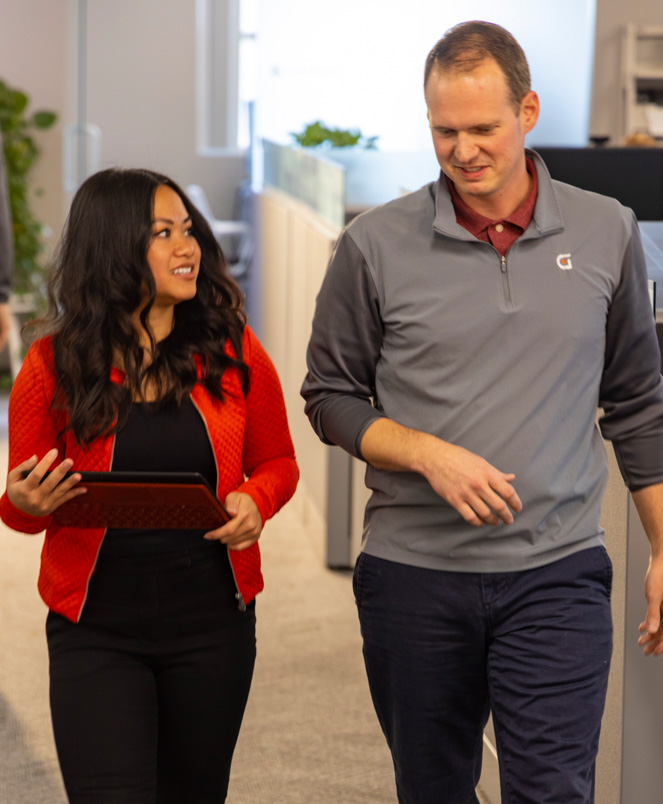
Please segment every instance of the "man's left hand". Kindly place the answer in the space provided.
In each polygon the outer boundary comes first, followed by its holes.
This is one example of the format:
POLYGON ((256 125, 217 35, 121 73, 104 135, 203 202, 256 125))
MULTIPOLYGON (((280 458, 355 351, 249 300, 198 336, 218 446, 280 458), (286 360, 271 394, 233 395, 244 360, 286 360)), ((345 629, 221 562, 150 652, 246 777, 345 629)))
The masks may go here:
POLYGON ((649 566, 645 578, 645 594, 648 605, 646 620, 640 624, 639 630, 641 634, 637 644, 644 647, 644 654, 657 656, 663 654, 663 558, 650 559, 649 566))

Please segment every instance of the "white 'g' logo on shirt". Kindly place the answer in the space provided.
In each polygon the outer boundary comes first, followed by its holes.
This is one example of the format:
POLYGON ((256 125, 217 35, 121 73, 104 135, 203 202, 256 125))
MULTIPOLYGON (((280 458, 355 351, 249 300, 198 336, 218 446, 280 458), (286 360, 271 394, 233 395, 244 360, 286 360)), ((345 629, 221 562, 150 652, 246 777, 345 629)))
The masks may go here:
POLYGON ((559 254, 556 259, 556 263, 559 268, 563 270, 571 270, 572 268, 571 256, 569 252, 568 254, 559 254))

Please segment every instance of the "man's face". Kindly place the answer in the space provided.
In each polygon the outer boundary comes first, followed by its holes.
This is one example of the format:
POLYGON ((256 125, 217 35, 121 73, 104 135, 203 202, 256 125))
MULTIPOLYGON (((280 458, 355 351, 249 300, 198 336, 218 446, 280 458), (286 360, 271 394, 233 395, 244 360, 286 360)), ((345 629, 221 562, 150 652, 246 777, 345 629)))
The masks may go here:
POLYGON ((428 114, 436 155, 443 172, 453 181, 461 197, 472 208, 491 219, 504 218, 511 214, 527 196, 529 187, 524 151, 525 136, 534 126, 538 118, 539 107, 537 95, 531 91, 523 98, 517 114, 512 104, 505 76, 495 60, 485 59, 472 72, 444 71, 434 68, 429 77, 425 92, 428 114))

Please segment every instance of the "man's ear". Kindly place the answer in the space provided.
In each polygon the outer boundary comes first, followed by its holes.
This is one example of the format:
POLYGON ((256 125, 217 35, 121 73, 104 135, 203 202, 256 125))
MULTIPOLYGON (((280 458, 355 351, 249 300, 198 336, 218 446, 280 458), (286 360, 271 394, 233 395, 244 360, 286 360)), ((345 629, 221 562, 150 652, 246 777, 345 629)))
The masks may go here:
POLYGON ((526 134, 533 129, 538 120, 540 109, 538 96, 535 92, 530 90, 524 97, 521 102, 520 109, 520 118, 524 133, 526 134))

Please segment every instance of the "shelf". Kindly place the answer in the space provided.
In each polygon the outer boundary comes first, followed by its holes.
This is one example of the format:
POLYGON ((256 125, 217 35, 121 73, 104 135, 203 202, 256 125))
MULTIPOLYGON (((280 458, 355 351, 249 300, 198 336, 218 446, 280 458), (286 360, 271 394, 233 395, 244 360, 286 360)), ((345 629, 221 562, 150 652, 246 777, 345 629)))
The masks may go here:
POLYGON ((663 68, 643 69, 642 68, 634 70, 632 77, 637 81, 663 81, 663 68))
POLYGON ((630 24, 624 26, 622 44, 622 68, 621 72, 622 100, 620 120, 620 137, 623 138, 636 132, 643 131, 660 135, 657 124, 654 131, 649 132, 650 127, 646 107, 651 104, 660 105, 663 101, 663 25, 630 24))
POLYGON ((629 26, 636 36, 640 39, 646 40, 647 39, 656 39, 663 38, 663 25, 639 24, 630 24, 629 26))

